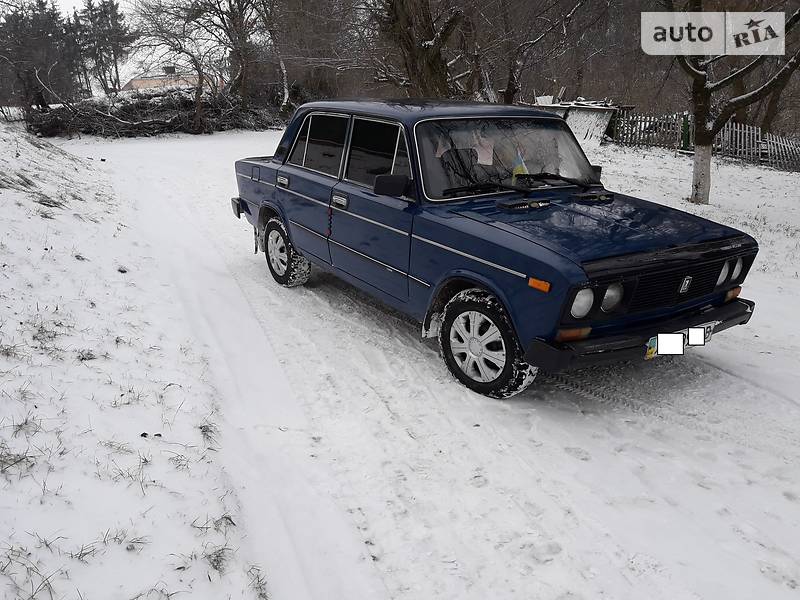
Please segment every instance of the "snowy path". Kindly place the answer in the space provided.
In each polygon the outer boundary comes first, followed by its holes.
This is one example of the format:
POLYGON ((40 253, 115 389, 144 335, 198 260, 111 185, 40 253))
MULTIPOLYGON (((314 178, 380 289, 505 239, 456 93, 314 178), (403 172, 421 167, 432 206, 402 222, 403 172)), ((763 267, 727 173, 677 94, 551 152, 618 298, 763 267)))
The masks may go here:
MULTIPOLYGON (((235 193, 233 159, 271 152, 279 137, 274 133, 234 133, 206 137, 121 141, 72 141, 64 146, 78 155, 104 157, 121 202, 138 206, 140 234, 154 246, 173 294, 206 352, 224 418, 221 456, 242 504, 242 520, 275 600, 303 598, 592 598, 707 599, 797 598, 800 570, 800 407, 797 402, 797 331, 781 331, 784 299, 799 290, 796 275, 782 283, 784 295, 764 293, 764 302, 775 307, 754 319, 752 326, 728 332, 693 357, 593 370, 537 385, 528 393, 503 403, 469 393, 448 377, 433 345, 419 340, 418 326, 330 276, 316 273, 305 288, 285 290, 269 280, 263 255, 253 256, 251 230, 231 216, 228 198, 235 193), (784 354, 773 358, 760 354, 769 347, 784 354), (746 360, 737 349, 756 349, 746 360), (774 361, 776 377, 764 372, 774 361)), ((769 254, 781 245, 762 242, 761 262, 780 260, 769 254)), ((753 290, 770 285, 770 274, 754 273, 753 290)), ((643 164, 641 182, 658 177, 643 164)), ((612 153, 608 176, 615 177, 612 153)))

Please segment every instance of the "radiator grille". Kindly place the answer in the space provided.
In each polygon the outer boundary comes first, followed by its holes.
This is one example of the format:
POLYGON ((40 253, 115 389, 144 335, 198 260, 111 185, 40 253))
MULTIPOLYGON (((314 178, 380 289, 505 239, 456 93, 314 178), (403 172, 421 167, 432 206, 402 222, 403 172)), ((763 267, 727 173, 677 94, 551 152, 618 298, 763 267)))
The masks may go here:
POLYGON ((672 306, 713 292, 719 275, 725 261, 719 260, 640 276, 629 305, 629 311, 633 312, 672 306), (686 277, 692 277, 688 287, 684 293, 679 292, 686 277))

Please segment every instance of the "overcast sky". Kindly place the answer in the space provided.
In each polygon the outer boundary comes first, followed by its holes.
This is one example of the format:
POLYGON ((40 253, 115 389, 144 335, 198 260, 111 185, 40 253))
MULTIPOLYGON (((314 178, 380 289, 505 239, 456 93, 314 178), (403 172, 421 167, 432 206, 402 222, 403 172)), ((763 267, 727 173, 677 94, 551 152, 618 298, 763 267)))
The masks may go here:
MULTIPOLYGON (((80 9, 83 4, 83 0, 55 0, 56 5, 60 7, 63 13, 67 14, 71 14, 74 8, 80 9)), ((131 3, 127 0, 118 0, 121 8, 124 12, 128 12, 128 5, 131 3)))
POLYGON ((56 0, 56 5, 60 7, 63 13, 67 14, 71 14, 73 12, 73 8, 78 8, 79 10, 82 5, 82 0, 56 0))

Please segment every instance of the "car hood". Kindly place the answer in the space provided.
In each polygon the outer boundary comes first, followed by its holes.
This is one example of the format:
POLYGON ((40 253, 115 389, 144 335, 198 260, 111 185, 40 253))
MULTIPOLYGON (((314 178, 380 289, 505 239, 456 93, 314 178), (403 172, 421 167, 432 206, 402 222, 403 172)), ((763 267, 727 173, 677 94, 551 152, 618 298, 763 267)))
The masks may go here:
POLYGON ((545 197, 531 195, 527 201, 550 201, 549 206, 519 211, 498 207, 496 198, 453 207, 451 211, 521 236, 550 249, 578 263, 632 253, 665 249, 741 235, 737 230, 679 210, 637 198, 615 193, 610 201, 581 200, 573 192, 545 197))

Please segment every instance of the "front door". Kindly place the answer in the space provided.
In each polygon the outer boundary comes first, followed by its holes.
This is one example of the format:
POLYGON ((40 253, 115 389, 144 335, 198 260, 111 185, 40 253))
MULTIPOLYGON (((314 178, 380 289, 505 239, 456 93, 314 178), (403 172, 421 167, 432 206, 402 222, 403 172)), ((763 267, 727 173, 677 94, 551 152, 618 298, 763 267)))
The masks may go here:
POLYGON ((312 113, 306 117, 287 162, 279 169, 276 179, 276 193, 282 196, 282 205, 285 210, 292 241, 301 252, 308 253, 330 264, 331 258, 327 241, 330 223, 329 208, 332 191, 338 180, 349 122, 349 116, 327 113, 312 113))
POLYGON ((343 179, 332 191, 331 216, 330 254, 333 266, 400 300, 408 300, 408 277, 411 231, 416 204, 412 200, 375 194, 373 188, 375 177, 381 174, 410 174, 405 134, 400 124, 354 117, 350 145, 343 179))

